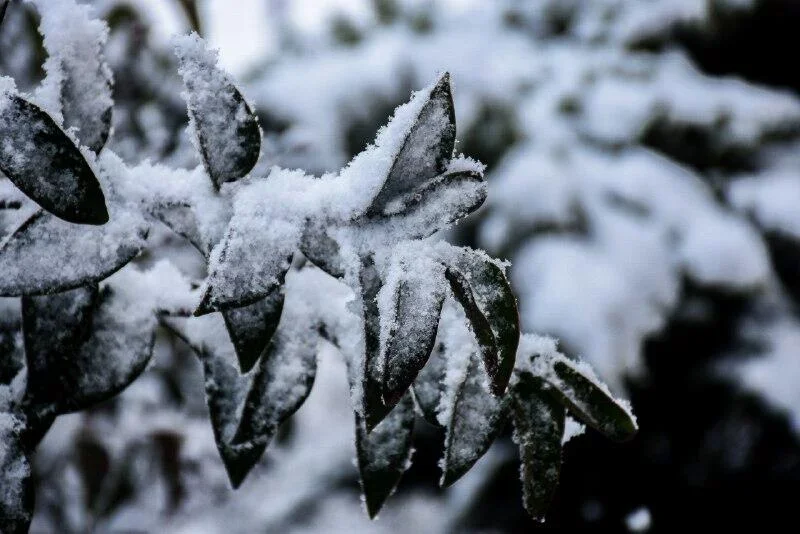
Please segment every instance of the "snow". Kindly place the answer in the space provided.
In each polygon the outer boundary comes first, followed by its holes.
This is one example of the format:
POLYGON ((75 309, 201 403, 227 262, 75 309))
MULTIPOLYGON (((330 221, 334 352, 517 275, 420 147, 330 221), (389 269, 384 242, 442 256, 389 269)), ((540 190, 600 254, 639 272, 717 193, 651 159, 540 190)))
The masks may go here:
POLYGON ((625 521, 628 531, 633 532, 645 532, 651 529, 652 522, 651 513, 647 507, 641 507, 631 512, 630 514, 626 516, 625 521))

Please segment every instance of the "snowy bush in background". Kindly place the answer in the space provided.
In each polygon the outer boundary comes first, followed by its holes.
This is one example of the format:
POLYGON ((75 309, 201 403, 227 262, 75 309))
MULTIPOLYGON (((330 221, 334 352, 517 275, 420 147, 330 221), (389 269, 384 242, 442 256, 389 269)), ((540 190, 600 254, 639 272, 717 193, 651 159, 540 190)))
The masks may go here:
MULTIPOLYGON (((700 524, 742 526, 748 517, 791 517, 785 500, 800 477, 798 366, 798 193, 799 78, 781 58, 796 47, 797 9, 790 0, 498 0, 494 2, 375 0, 336 11, 321 32, 303 29, 293 2, 270 2, 268 25, 278 34, 278 51, 241 81, 248 103, 229 95, 226 106, 253 110, 262 130, 261 155, 249 176, 268 176, 273 165, 305 172, 275 174, 289 189, 273 218, 283 221, 262 236, 288 236, 306 214, 293 193, 321 197, 327 207, 322 224, 303 229, 296 248, 312 263, 332 272, 314 253, 353 248, 373 252, 390 244, 385 227, 354 233, 346 215, 357 213, 369 191, 328 192, 325 182, 365 149, 398 105, 447 70, 452 76, 458 139, 455 152, 485 162, 486 202, 446 235, 449 241, 510 260, 509 279, 518 297, 522 330, 555 336, 565 355, 587 359, 615 392, 631 398, 642 426, 638 439, 616 450, 589 433, 567 444, 560 485, 547 524, 636 530, 645 516, 647 525, 668 530, 690 515, 700 524)), ((191 286, 224 260, 214 246, 226 234, 233 192, 241 190, 241 227, 259 228, 254 213, 266 213, 257 181, 226 183, 248 156, 209 147, 202 130, 249 139, 247 112, 236 121, 213 125, 193 117, 195 135, 187 135, 185 91, 192 109, 192 92, 225 94, 213 88, 183 86, 170 44, 157 37, 160 21, 141 1, 97 0, 93 8, 111 26, 105 51, 113 76, 113 132, 98 160, 132 206, 116 206, 102 177, 111 222, 147 213, 149 234, 126 234, 127 246, 107 258, 111 266, 143 247, 135 261, 103 283, 119 294, 116 306, 145 305, 144 322, 160 311, 151 365, 122 395, 80 414, 59 417, 39 447, 32 466, 38 498, 32 531, 199 531, 526 531, 533 527, 519 505, 519 457, 509 429, 498 431, 496 444, 456 485, 434 491, 447 430, 440 428, 458 409, 431 410, 440 391, 424 386, 444 350, 455 367, 445 372, 446 384, 481 389, 469 373, 482 369, 470 354, 463 307, 446 297, 433 354, 413 390, 430 425, 416 420, 413 462, 378 522, 368 523, 357 502, 347 368, 336 353, 334 331, 323 331, 314 388, 304 406, 275 433, 263 459, 235 493, 217 454, 235 458, 228 427, 208 425, 203 372, 192 352, 213 340, 228 340, 232 310, 184 320, 202 291, 212 302, 223 302, 227 272, 218 269, 221 285, 191 286)), ((41 43, 35 9, 15 1, 0 28, 0 72, 67 128, 88 119, 103 133, 102 97, 92 110, 59 110, 59 91, 81 95, 90 88, 66 89, 47 41, 41 43)), ((352 273, 344 286, 297 259, 284 280, 284 317, 326 317, 343 329, 359 327, 340 320, 365 311, 342 308, 349 287, 362 284, 352 273)), ((398 264, 433 289, 441 282, 435 248, 416 243, 377 255, 376 270, 390 276, 398 264)), ((265 331, 240 328, 232 343, 216 349, 232 367, 256 365, 265 331)), ((4 235, 30 202, 6 181, 0 213, 4 235)), ((62 243, 76 238, 65 233, 52 240, 53 261, 79 273, 89 265, 62 243)), ((19 330, 19 305, 9 298, 2 331, 19 330)), ((387 347, 388 332, 370 333, 379 353, 387 347)), ((186 20, 198 25, 204 11, 176 1, 190 7, 186 20)), ((93 148, 85 128, 67 134, 93 148)), ((184 46, 183 65, 203 57, 184 46)), ((269 290, 270 273, 262 271, 261 290, 269 290)), ((580 429, 568 418, 564 438, 580 429)), ((258 313, 270 316, 269 293, 258 313)), ((101 70, 80 83, 102 82, 101 70)), ((536 346, 545 353, 553 348, 542 338, 536 346)), ((16 261, 2 269, 30 270, 16 261)), ((243 395, 249 383, 231 387, 243 395)))

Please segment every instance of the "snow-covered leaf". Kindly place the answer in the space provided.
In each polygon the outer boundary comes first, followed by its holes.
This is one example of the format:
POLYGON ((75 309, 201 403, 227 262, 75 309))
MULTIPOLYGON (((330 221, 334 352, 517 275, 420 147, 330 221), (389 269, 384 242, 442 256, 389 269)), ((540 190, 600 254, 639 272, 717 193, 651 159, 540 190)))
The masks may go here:
POLYGON ((210 252, 202 237, 198 227, 197 219, 190 205, 185 204, 172 204, 154 207, 152 210, 154 216, 174 232, 183 237, 207 258, 210 252))
MULTIPOLYGON (((151 309, 142 305, 131 296, 109 286, 101 290, 91 322, 90 331, 77 351, 51 358, 46 372, 57 378, 58 386, 48 380, 48 385, 59 390, 60 396, 51 390, 47 392, 43 403, 36 397, 30 399, 36 412, 59 414, 75 412, 108 399, 122 391, 146 369, 151 357, 155 334, 155 320, 151 309)), ((74 293, 68 298, 74 301, 75 309, 85 312, 89 305, 86 300, 92 300, 91 290, 87 290, 82 294, 74 293)), ((51 306, 44 304, 36 308, 54 310, 51 306)), ((79 331, 85 326, 74 324, 79 331)))
POLYGON ((383 401, 383 373, 380 349, 380 310, 378 302, 378 296, 383 283, 371 256, 361 259, 361 269, 359 275, 364 327, 364 351, 360 373, 362 411, 364 423, 367 432, 371 432, 378 423, 388 414, 390 410, 383 401))
POLYGON ((282 288, 277 288, 263 299, 244 307, 223 311, 222 314, 229 334, 236 351, 241 372, 245 373, 251 370, 267 347, 278 326, 283 307, 284 295, 282 288))
POLYGON ((422 239, 448 227, 479 208, 487 197, 487 185, 481 174, 469 171, 460 171, 440 175, 422 184, 416 189, 397 198, 387 205, 378 220, 379 224, 384 217, 390 217, 389 224, 395 234, 406 239, 422 239))
POLYGON ((0 413, 0 530, 5 534, 27 534, 32 517, 34 505, 34 491, 31 468, 23 446, 21 444, 21 435, 25 425, 19 418, 7 413, 0 413))
POLYGON ((0 280, 0 296, 35 295, 60 292, 97 282, 117 271, 137 255, 143 247, 148 231, 147 222, 136 212, 120 207, 110 222, 102 226, 75 225, 65 222, 46 212, 38 211, 17 228, 0 246, 0 272, 4 273, 0 280))
POLYGON ((438 420, 437 411, 441 398, 445 390, 444 381, 447 363, 444 343, 436 343, 427 362, 417 376, 413 384, 413 393, 416 404, 425 420, 432 425, 441 426, 438 420))
POLYGON ((324 225, 309 221, 306 225, 300 243, 300 249, 307 259, 332 276, 340 278, 344 275, 344 269, 340 255, 339 244, 327 233, 327 229, 324 225))
POLYGON ((279 220, 270 220, 268 226, 259 224, 252 214, 235 213, 221 242, 214 247, 209 262, 209 274, 201 291, 202 299, 195 312, 197 316, 209 313, 249 305, 263 298, 282 285, 293 255, 298 246, 300 238, 300 230, 291 222, 279 220))
POLYGON ((564 358, 558 358, 552 364, 552 372, 545 378, 554 385, 550 390, 560 398, 573 416, 615 441, 627 441, 634 437, 639 428, 628 407, 613 397, 606 387, 602 385, 586 366, 579 366, 564 358))
POLYGON ((110 134, 113 102, 112 95, 112 73, 105 61, 103 52, 108 36, 107 23, 92 17, 91 8, 73 1, 55 2, 51 0, 34 0, 40 15, 40 32, 43 37, 43 45, 49 56, 44 66, 47 75, 36 95, 48 103, 47 109, 52 113, 59 112, 62 116, 64 129, 76 128, 76 138, 96 154, 103 148, 110 134), (67 26, 70 31, 62 31, 67 26))
POLYGON ((179 71, 183 78, 185 89, 184 95, 199 150, 205 167, 214 184, 219 187, 224 183, 240 179, 252 169, 258 160, 261 142, 261 134, 256 116, 228 75, 217 66, 217 53, 207 49, 203 40, 195 34, 176 39, 176 51, 180 64, 179 71))
POLYGON ((369 434, 362 419, 356 413, 356 439, 357 459, 365 505, 370 518, 374 518, 397 485, 402 475, 410 465, 412 453, 412 435, 415 415, 410 391, 400 401, 388 415, 369 434))
POLYGON ((70 393, 71 385, 65 378, 80 371, 78 362, 75 356, 91 333, 94 313, 99 301, 99 289, 96 283, 61 293, 39 296, 23 296, 22 301, 22 320, 27 370, 27 388, 26 393, 28 402, 40 405, 51 405, 60 401, 70 393))
POLYGON ((78 148, 50 116, 36 105, 14 94, 0 92, 0 170, 23 192, 47 211, 68 222, 96 225, 101 225, 109 221, 109 215, 104 195, 96 176, 78 148))
POLYGON ((561 465, 562 443, 565 424, 565 411, 562 405, 544 390, 544 381, 527 373, 521 373, 511 392, 511 400, 514 429, 514 439, 519 448, 521 465, 520 472, 523 489, 523 503, 530 516, 539 521, 544 521, 545 513, 552 499, 558 483, 561 465))
POLYGON ((490 378, 492 392, 499 397, 505 390, 513 370, 520 333, 517 304, 509 283, 502 269, 484 254, 470 249, 462 249, 456 260, 448 263, 446 275, 454 294, 464 309, 471 326, 480 346, 481 355, 490 378))
POLYGON ((408 389, 428 359, 435 343, 437 329, 446 291, 443 266, 438 262, 425 258, 413 258, 394 265, 386 283, 381 290, 378 299, 380 308, 381 350, 383 377, 383 401, 389 407, 394 406, 408 389))
POLYGON ((454 109, 451 90, 449 73, 444 73, 431 90, 427 100, 421 108, 406 136, 381 189, 372 202, 370 213, 381 213, 389 202, 412 191, 429 180, 444 172, 453 153, 456 131, 454 109))
POLYGON ((237 366, 234 348, 224 338, 224 328, 218 316, 213 315, 181 321, 173 320, 167 322, 168 326, 191 345, 202 361, 205 380, 205 388, 214 436, 232 486, 237 488, 260 458, 280 425, 300 407, 310 393, 316 373, 316 354, 318 338, 315 326, 296 313, 284 316, 268 347, 253 369, 248 374, 241 374, 237 366))
POLYGON ((441 463, 442 469, 441 486, 448 486, 454 483, 468 471, 486 452, 499 434, 504 428, 508 413, 509 395, 499 398, 491 393, 489 379, 477 353, 473 353, 462 381, 458 386, 454 403, 446 431, 444 456, 441 463))

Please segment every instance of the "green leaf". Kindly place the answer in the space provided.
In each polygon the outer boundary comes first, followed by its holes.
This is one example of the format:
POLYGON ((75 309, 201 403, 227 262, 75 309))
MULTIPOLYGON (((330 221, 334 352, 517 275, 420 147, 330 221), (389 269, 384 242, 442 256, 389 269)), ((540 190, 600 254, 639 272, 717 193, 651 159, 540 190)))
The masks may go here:
POLYGON ((549 390, 558 397, 576 418, 600 432, 607 437, 615 441, 622 442, 632 439, 638 431, 637 423, 627 408, 614 398, 608 391, 606 387, 602 386, 589 370, 584 370, 565 358, 559 358, 552 363, 553 372, 546 378, 554 386, 549 390))
POLYGON ((277 329, 283 308, 284 294, 282 288, 277 288, 265 298, 251 305, 222 312, 228 332, 236 350, 241 372, 245 373, 251 370, 267 347, 277 329))
POLYGON ((0 136, 3 140, 3 148, 0 152, 0 170, 23 192, 47 211, 68 222, 101 226, 110 220, 103 192, 97 179, 87 161, 73 142, 47 113, 35 105, 15 94, 0 94, 0 136))
POLYGON ((78 375, 81 371, 79 361, 74 357, 91 334, 94 313, 100 300, 100 292, 96 283, 54 295, 36 296, 23 296, 22 301, 22 317, 23 335, 27 365, 27 402, 37 405, 50 405, 58 403, 72 392, 73 384, 66 377, 78 375))
POLYGON ((413 393, 416 404, 425 420, 429 423, 436 426, 442 426, 437 417, 437 411, 441 397, 445 391, 444 381, 447 365, 447 360, 444 343, 436 343, 427 362, 417 376, 413 384, 413 393))
POLYGON ((76 225, 65 222, 46 212, 38 211, 25 220, 0 246, 0 296, 36 295, 61 292, 98 282, 106 278, 124 266, 143 249, 149 229, 147 223, 138 213, 120 208, 108 224, 101 226, 76 225))
POLYGON ((415 189, 421 184, 444 172, 453 154, 456 133, 455 116, 449 73, 444 73, 432 89, 427 101, 423 106, 406 136, 402 146, 395 159, 382 188, 372 202, 369 212, 377 214, 382 212, 387 204, 394 199, 415 189))
POLYGON ((406 392, 428 359, 435 343, 439 320, 445 296, 445 284, 442 265, 432 260, 417 259, 395 267, 401 272, 391 285, 384 286, 384 290, 389 292, 389 305, 392 309, 394 317, 388 317, 389 313, 384 313, 381 318, 381 329, 384 333, 385 343, 383 347, 383 398, 386 405, 390 407, 394 406, 406 392))
POLYGON ((509 402, 508 397, 498 398, 490 392, 489 380, 477 354, 472 354, 466 372, 457 389, 455 401, 446 430, 444 458, 442 464, 442 473, 441 486, 448 486, 460 479, 486 452, 505 426, 507 419, 509 402))
MULTIPOLYGON (((45 402, 41 402, 35 397, 31 397, 29 401, 35 413, 58 415, 82 410, 113 397, 122 391, 145 370, 151 358, 155 334, 155 320, 151 310, 143 308, 129 296, 106 286, 97 297, 93 297, 90 289, 63 298, 73 300, 73 306, 85 315, 91 307, 95 307, 88 335, 82 332, 86 325, 75 326, 85 339, 77 351, 51 360, 46 372, 58 377, 60 396, 48 391, 45 402)), ((41 302, 34 305, 37 310, 48 309, 52 315, 55 302, 41 302)), ((62 316, 58 321, 66 320, 62 316)), ((37 324, 29 320, 29 324, 37 324)))
POLYGON ((176 49, 180 64, 179 71, 183 78, 188 111, 192 121, 204 165, 215 186, 219 188, 223 183, 238 180, 247 174, 255 165, 259 157, 261 142, 261 133, 256 116, 228 75, 218 67, 216 54, 206 50, 204 42, 196 34, 183 38, 183 45, 176 49))
POLYGON ((527 373, 522 373, 511 392, 512 415, 515 429, 514 438, 520 450, 521 471, 520 471, 523 488, 523 504, 530 515, 537 521, 544 521, 545 515, 557 487, 560 474, 562 446, 565 422, 565 412, 563 406, 544 390, 546 386, 542 380, 527 373))
POLYGON ((447 265, 446 275, 455 296, 464 309, 473 331, 478 341, 483 361, 490 378, 492 392, 498 396, 503 395, 513 370, 520 333, 516 300, 503 270, 482 253, 469 249, 463 249, 458 260, 447 265))
POLYGON ((410 394, 405 395, 384 420, 368 433, 363 421, 356 412, 356 439, 357 459, 362 489, 369 518, 375 518, 385 502, 394 490, 403 474, 410 465, 412 453, 412 437, 414 421, 413 401, 410 394))
POLYGON ((24 430, 24 422, 18 418, 8 413, 0 413, 0 489, 0 522, 3 534, 24 534, 28 532, 34 508, 34 488, 30 463, 21 442, 21 435, 24 430))

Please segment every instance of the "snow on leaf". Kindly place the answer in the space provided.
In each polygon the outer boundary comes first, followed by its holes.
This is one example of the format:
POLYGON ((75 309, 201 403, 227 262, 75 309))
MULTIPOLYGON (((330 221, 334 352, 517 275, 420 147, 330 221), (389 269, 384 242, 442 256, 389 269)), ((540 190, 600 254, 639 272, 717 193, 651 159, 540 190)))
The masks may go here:
POLYGON ((63 379, 67 376, 78 374, 81 370, 75 356, 89 336, 93 325, 93 315, 99 301, 99 288, 95 283, 58 294, 39 296, 23 296, 22 301, 22 323, 28 374, 26 396, 29 403, 41 405, 50 405, 68 397, 72 385, 63 379))
POLYGON ((553 497, 559 478, 561 463, 562 445, 565 423, 565 412, 563 406, 544 390, 544 384, 541 379, 527 373, 521 373, 517 382, 512 389, 512 415, 514 426, 513 438, 520 450, 520 472, 523 488, 523 504, 530 515, 539 522, 544 521, 546 511, 553 497))
POLYGON ((378 224, 384 224, 392 234, 404 239, 422 239, 448 227, 479 208, 487 197, 487 185, 481 174, 466 171, 440 175, 422 184, 418 188, 395 199, 388 204, 380 216, 372 219, 378 224))
POLYGON ((315 325, 300 313, 301 309, 285 313, 271 342, 252 370, 242 375, 237 368, 235 349, 225 338, 224 326, 218 315, 212 315, 186 320, 169 319, 165 323, 194 349, 202 361, 205 378, 205 391, 215 440, 233 488, 237 488, 260 458, 280 425, 298 409, 310 392, 316 373, 316 352, 318 339, 315 325))
POLYGON ((49 56, 44 66, 47 75, 37 95, 48 110, 55 115, 61 113, 64 129, 76 128, 76 135, 82 144, 97 154, 103 148, 110 134, 113 102, 112 95, 112 73, 102 53, 108 37, 108 27, 105 22, 92 17, 91 8, 72 1, 56 2, 49 0, 33 0, 41 16, 39 29, 43 37, 43 45, 49 56), (70 31, 62 31, 67 26, 70 31))
POLYGON ((638 429, 637 424, 628 407, 616 399, 609 393, 607 388, 601 385, 588 367, 577 365, 565 358, 560 358, 552 362, 552 373, 545 378, 553 385, 552 391, 561 399, 572 415, 614 441, 628 441, 634 437, 638 429))
POLYGON ((456 297, 464 308, 480 347, 482 357, 491 381, 493 393, 498 396, 503 394, 513 371, 519 337, 519 318, 516 301, 508 281, 502 269, 485 254, 469 249, 462 249, 454 260, 447 260, 446 276, 456 297))
POLYGON ((224 237, 213 249, 209 261, 209 274, 201 291, 202 297, 194 315, 199 315, 222 310, 245 306, 261 299, 283 284, 284 277, 301 237, 301 230, 294 221, 272 218, 259 211, 260 202, 237 202, 235 211, 224 237))
POLYGON ((122 391, 146 369, 151 357, 155 334, 155 319, 151 308, 131 295, 106 284, 100 293, 88 335, 77 351, 64 355, 56 361, 50 360, 48 372, 59 376, 62 395, 52 398, 49 405, 37 403, 37 411, 58 414, 75 412, 112 397, 122 391))
POLYGON ((387 416, 372 431, 368 432, 361 417, 356 413, 356 439, 357 459, 363 496, 369 518, 375 518, 387 499, 395 489, 402 475, 410 465, 412 453, 412 436, 414 421, 413 400, 408 392, 387 416))
POLYGON ((4 534, 25 534, 28 530, 33 513, 34 501, 34 491, 30 464, 21 443, 21 435, 23 431, 23 422, 14 415, 6 413, 0 413, 0 525, 4 534))
POLYGON ((415 258, 404 255, 392 266, 386 282, 378 295, 380 314, 380 341, 383 377, 383 401, 389 407, 394 406, 404 394, 428 359, 435 342, 439 318, 445 296, 444 268, 439 262, 423 257, 415 258))
POLYGON ((0 270, 3 274, 0 284, 0 296, 37 295, 64 291, 100 281, 120 269, 142 250, 148 231, 148 225, 138 212, 120 206, 109 223, 102 226, 75 225, 65 222, 46 212, 38 211, 31 216, 0 244, 0 270))
POLYGON ((207 49, 205 43, 197 34, 175 38, 175 51, 180 63, 179 71, 182 76, 186 90, 183 94, 186 101, 197 146, 201 154, 205 168, 218 189, 223 183, 240 179, 254 167, 259 157, 261 142, 261 134, 256 116, 228 75, 217 66, 217 52, 207 49))
POLYGON ((342 260, 339 254, 339 244, 329 235, 325 226, 314 221, 309 221, 305 226, 300 243, 300 250, 311 262, 332 276, 341 278, 340 277, 344 276, 344 268, 342 264, 342 260))
POLYGON ((366 431, 371 432, 374 428, 390 411, 383 401, 383 364, 380 354, 380 311, 378 303, 378 297, 383 282, 372 258, 367 256, 361 260, 361 268, 359 274, 359 279, 361 294, 364 333, 363 356, 361 363, 360 377, 361 385, 361 410, 366 431))
POLYGON ((370 212, 375 213, 383 212, 385 206, 396 198, 412 191, 422 184, 444 172, 453 153, 456 131, 454 109, 451 90, 449 73, 444 73, 429 92, 427 100, 413 120, 413 124, 406 134, 401 147, 394 159, 390 170, 379 192, 372 202, 370 212))
POLYGON ((432 425, 441 426, 437 417, 437 409, 445 389, 443 381, 445 377, 447 361, 444 344, 437 341, 427 362, 418 374, 413 384, 413 391, 415 402, 425 420, 432 425))
POLYGON ((78 148, 49 115, 37 106, 14 94, 0 91, 0 170, 23 192, 47 211, 68 222, 95 225, 102 225, 109 221, 109 215, 102 189, 92 169, 78 148))
POLYGON ((454 483, 468 471, 486 452, 504 427, 507 419, 509 396, 498 398, 491 393, 489 379, 477 353, 472 353, 467 371, 458 388, 446 431, 444 456, 441 462, 442 471, 441 486, 448 486, 454 483))
POLYGON ((223 311, 222 313, 227 329, 236 351, 241 372, 245 373, 251 370, 268 345, 277 329, 283 307, 284 295, 282 288, 277 288, 263 299, 244 307, 223 311))

